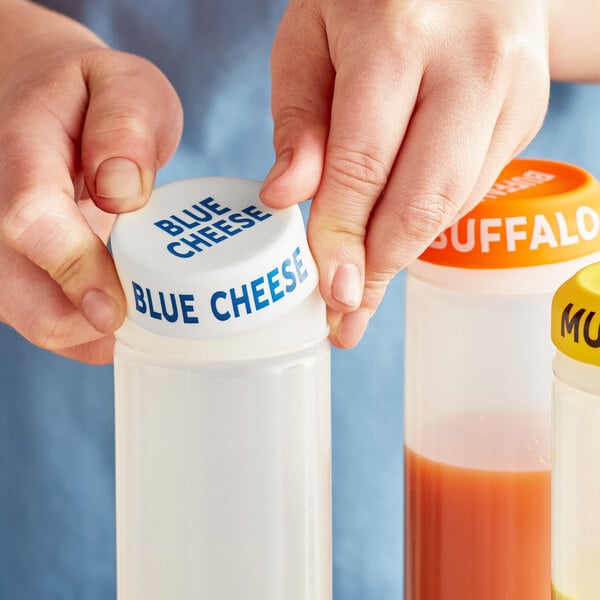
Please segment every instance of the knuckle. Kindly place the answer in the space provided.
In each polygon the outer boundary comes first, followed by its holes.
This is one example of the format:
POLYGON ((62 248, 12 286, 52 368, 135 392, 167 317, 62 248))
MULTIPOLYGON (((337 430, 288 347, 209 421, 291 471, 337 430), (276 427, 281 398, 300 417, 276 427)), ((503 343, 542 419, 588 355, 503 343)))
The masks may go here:
POLYGON ((401 224, 402 233, 411 239, 428 241, 440 233, 450 222, 458 209, 457 201, 450 195, 442 193, 420 194, 415 201, 395 205, 398 219, 401 224))
POLYGON ((85 268, 84 249, 76 246, 71 246, 68 252, 58 258, 58 259, 48 270, 49 275, 64 289, 71 289, 76 284, 80 283, 81 279, 81 275, 85 268))
POLYGON ((53 210, 64 200, 65 192, 49 193, 32 186, 22 188, 13 194, 10 201, 0 215, 0 238, 14 250, 24 255, 43 268, 52 276, 52 270, 50 266, 55 260, 56 256, 61 256, 81 250, 81 242, 80 237, 75 230, 67 226, 67 222, 58 210, 53 210))
POLYGON ((368 148, 364 150, 352 150, 342 147, 329 147, 325 162, 325 174, 342 189, 348 189, 362 195, 379 195, 387 179, 388 171, 385 159, 376 148, 368 148))
POLYGON ((47 315, 34 311, 35 312, 25 326, 24 336, 33 344, 45 350, 56 351, 63 349, 69 345, 69 332, 67 324, 68 319, 60 315, 50 318, 47 315))
POLYGON ((278 108, 274 116, 274 121, 277 127, 283 129, 290 129, 297 125, 302 125, 311 120, 313 116, 314 112, 311 108, 315 103, 315 99, 308 97, 297 97, 294 105, 286 105, 278 108))
POLYGON ((364 242, 366 227, 362 222, 355 221, 345 218, 338 218, 334 216, 323 216, 316 219, 312 217, 308 220, 307 229, 307 233, 309 241, 314 247, 324 244, 333 247, 355 248, 362 247, 364 242))
POLYGON ((62 349, 67 345, 66 341, 67 335, 65 329, 62 325, 62 320, 58 319, 57 321, 44 323, 38 323, 39 330, 36 334, 37 338, 34 343, 46 350, 55 351, 62 349))
POLYGON ((274 129, 273 140, 275 148, 283 148, 290 136, 299 131, 306 133, 308 129, 314 127, 315 114, 318 112, 314 99, 308 98, 296 98, 297 104, 293 105, 286 105, 276 109, 273 114, 274 129))
POLYGON ((139 111, 132 107, 126 107, 120 106, 118 111, 109 111, 104 114, 103 118, 94 134, 97 135, 104 135, 124 137, 129 140, 132 136, 136 138, 143 139, 147 134, 147 126, 145 116, 139 111))
POLYGON ((363 292, 362 306, 370 311, 374 313, 380 304, 384 296, 388 286, 392 278, 399 270, 395 270, 388 272, 371 272, 366 276, 363 292))
POLYGON ((481 92, 486 93, 493 94, 497 88, 505 84, 510 75, 510 70, 508 57, 499 49, 482 52, 475 62, 476 64, 475 68, 476 76, 481 85, 481 92))
POLYGON ((404 18, 396 26, 396 45, 401 47, 410 41, 410 47, 417 53, 418 46, 423 46, 423 50, 427 50, 434 46, 443 29, 440 16, 436 11, 425 10, 421 10, 414 4, 411 8, 405 9, 404 18))
POLYGON ((484 89, 494 89, 500 85, 504 85, 515 77, 519 77, 523 83, 532 82, 536 88, 541 85, 543 90, 543 80, 549 80, 549 71, 547 58, 538 45, 533 44, 529 36, 517 32, 511 35, 501 32, 495 31, 488 35, 475 45, 475 51, 474 66, 484 89))
POLYGON ((67 230, 60 222, 55 228, 48 220, 48 212, 54 204, 50 198, 39 202, 39 192, 34 189, 24 189, 15 196, 0 218, 0 238, 9 246, 28 257, 46 270, 51 277, 64 288, 77 281, 85 266, 83 257, 87 255, 84 238, 74 229, 67 230))
POLYGON ((42 205, 35 200, 39 192, 34 188, 25 188, 14 194, 7 206, 2 212, 0 220, 0 237, 9 245, 18 249, 21 245, 22 240, 26 237, 27 232, 31 230, 42 216, 42 205))
POLYGON ((90 164, 95 162, 96 157, 114 153, 116 148, 120 154, 124 151, 131 157, 145 156, 153 146, 153 137, 150 133, 149 120, 142 110, 128 105, 119 104, 119 106, 103 107, 98 113, 98 119, 85 131, 81 153, 82 164, 90 164))

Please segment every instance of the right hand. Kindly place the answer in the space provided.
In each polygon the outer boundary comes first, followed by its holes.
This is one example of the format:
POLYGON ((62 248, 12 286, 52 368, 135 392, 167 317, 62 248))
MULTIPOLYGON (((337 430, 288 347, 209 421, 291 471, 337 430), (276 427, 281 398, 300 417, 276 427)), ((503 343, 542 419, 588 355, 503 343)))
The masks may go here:
POLYGON ((391 279, 425 250, 435 237, 480 201, 505 165, 524 149, 540 128, 547 108, 549 87, 548 26, 548 0, 417 0, 291 0, 281 23, 272 54, 274 141, 277 160, 262 189, 262 201, 273 207, 288 206, 312 198, 307 236, 320 272, 320 290, 329 309, 330 339, 337 347, 350 348, 359 342, 391 279))
POLYGON ((116 214, 137 209, 147 201, 153 187, 156 170, 170 158, 179 143, 182 127, 182 109, 176 93, 161 71, 142 58, 108 49, 93 33, 66 17, 21 0, 4 0, 0 6, 0 268, 0 319, 38 346, 94 365, 112 361, 113 334, 125 317, 125 299, 110 255, 105 245, 116 214))

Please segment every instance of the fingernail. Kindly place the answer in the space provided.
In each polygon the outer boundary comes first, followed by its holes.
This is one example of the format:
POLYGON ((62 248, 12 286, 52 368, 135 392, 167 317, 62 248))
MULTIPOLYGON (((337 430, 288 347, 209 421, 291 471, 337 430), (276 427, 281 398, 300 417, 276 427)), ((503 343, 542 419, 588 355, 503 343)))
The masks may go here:
POLYGON ((292 161, 293 152, 292 149, 287 149, 281 153, 262 184, 261 191, 266 189, 270 184, 273 181, 285 173, 288 169, 292 161))
POLYGON ((343 316, 337 329, 333 334, 333 343, 337 346, 341 348, 347 349, 355 347, 361 340, 367 328, 371 316, 368 310, 357 310, 351 313, 348 313, 343 316))
POLYGON ((346 263, 338 268, 334 276, 331 289, 332 295, 338 302, 351 309, 357 308, 361 303, 363 292, 363 278, 358 265, 351 263, 346 263))
POLYGON ((97 330, 102 333, 107 333, 112 331, 115 320, 118 315, 118 307, 115 301, 103 292, 99 290, 91 290, 85 294, 81 304, 82 313, 89 323, 97 330))
POLYGON ((326 310, 327 316, 327 321, 330 332, 332 334, 337 331, 341 321, 342 313, 335 311, 328 306, 326 310))
POLYGON ((97 170, 95 186, 97 195, 106 198, 114 198, 123 199, 139 196, 142 192, 142 183, 140 170, 136 163, 126 158, 110 158, 101 163, 97 170))

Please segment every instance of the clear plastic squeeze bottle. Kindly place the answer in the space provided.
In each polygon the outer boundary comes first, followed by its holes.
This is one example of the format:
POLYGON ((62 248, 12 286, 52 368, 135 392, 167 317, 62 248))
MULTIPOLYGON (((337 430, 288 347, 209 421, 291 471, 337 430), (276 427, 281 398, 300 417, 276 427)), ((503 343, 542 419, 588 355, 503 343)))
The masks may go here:
POLYGON ((590 174, 574 166, 548 161, 516 159, 505 168, 482 203, 439 236, 407 272, 405 374, 405 600, 547 600, 550 596, 551 365, 553 350, 548 328, 552 296, 558 286, 582 266, 600 258, 600 185, 590 174))
POLYGON ((116 336, 115 359, 117 576, 118 600, 327 600, 331 599, 330 516, 330 354, 324 304, 317 289, 318 273, 307 245, 302 218, 298 207, 275 211, 258 201, 259 183, 230 177, 183 180, 157 189, 145 208, 118 217, 112 237, 113 254, 128 303, 128 317, 116 336))
POLYGON ((581 270, 558 289, 554 297, 552 307, 552 339, 556 347, 553 369, 555 377, 553 391, 552 533, 552 600, 595 600, 600 598, 600 308, 600 264, 594 264, 581 270))

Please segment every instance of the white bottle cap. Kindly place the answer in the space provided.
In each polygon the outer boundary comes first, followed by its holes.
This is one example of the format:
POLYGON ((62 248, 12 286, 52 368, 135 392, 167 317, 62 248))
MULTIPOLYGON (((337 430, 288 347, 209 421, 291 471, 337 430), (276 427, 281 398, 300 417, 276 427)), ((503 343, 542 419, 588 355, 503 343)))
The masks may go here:
MULTIPOLYGON (((192 340, 213 340, 238 336, 248 339, 247 333, 266 326, 277 338, 293 331, 306 342, 327 336, 324 305, 318 294, 318 271, 307 244, 303 220, 298 207, 276 210, 269 208, 259 200, 260 183, 251 180, 220 177, 181 180, 155 189, 145 208, 118 216, 112 235, 112 249, 117 270, 126 296, 128 320, 144 330, 162 336, 192 340), (284 324, 282 320, 286 315, 301 321, 308 312, 296 310, 309 299, 310 323, 284 324), (274 331, 271 324, 281 322, 281 327, 274 331)), ((287 341, 294 344, 303 342, 299 339, 287 341)))

